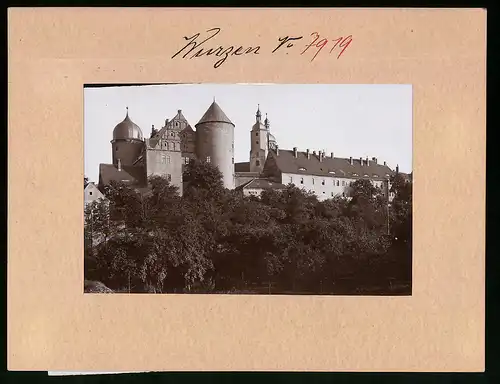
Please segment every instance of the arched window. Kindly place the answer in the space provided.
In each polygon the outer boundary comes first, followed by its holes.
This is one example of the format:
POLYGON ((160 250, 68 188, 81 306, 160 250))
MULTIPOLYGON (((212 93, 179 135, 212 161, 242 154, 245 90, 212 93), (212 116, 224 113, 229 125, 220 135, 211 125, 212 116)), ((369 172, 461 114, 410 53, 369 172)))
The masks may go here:
POLYGON ((256 166, 260 166, 260 160, 256 160, 256 166))

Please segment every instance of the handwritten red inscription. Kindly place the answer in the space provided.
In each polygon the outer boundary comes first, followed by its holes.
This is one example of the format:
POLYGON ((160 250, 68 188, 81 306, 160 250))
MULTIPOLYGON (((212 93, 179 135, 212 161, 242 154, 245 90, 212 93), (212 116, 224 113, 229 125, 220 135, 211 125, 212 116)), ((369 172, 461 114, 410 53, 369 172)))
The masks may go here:
POLYGON ((330 43, 330 55, 335 49, 337 53, 338 51, 337 60, 341 56, 348 47, 352 41, 352 35, 344 37, 339 37, 333 40, 329 40, 325 38, 320 39, 320 35, 316 32, 313 32, 310 36, 315 38, 311 43, 307 45, 305 49, 301 53, 302 56, 305 53, 311 48, 316 50, 311 60, 311 63, 322 50, 326 46, 330 43))

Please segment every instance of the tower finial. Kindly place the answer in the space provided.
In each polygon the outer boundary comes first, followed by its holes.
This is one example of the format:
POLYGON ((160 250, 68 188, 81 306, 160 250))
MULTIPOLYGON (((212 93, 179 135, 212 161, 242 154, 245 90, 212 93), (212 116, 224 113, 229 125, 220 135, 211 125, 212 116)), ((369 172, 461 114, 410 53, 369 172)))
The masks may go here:
POLYGON ((215 96, 213 96, 213 97, 213 101, 215 104, 216 100, 215 96))
POLYGON ((258 108, 256 114, 256 121, 259 122, 261 121, 261 117, 260 104, 258 104, 258 108))
POLYGON ((128 117, 128 109, 129 109, 127 105, 126 107, 126 114, 128 117))

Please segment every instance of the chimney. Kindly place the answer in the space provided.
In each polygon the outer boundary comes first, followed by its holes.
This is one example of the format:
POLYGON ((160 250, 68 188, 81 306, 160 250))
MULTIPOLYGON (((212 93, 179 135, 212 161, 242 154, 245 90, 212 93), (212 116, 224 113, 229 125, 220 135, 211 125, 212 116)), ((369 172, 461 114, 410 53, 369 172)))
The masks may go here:
POLYGON ((400 173, 399 172, 399 165, 397 165, 396 168, 396 174, 400 173))
POLYGON ((319 154, 319 161, 321 162, 323 161, 324 153, 325 152, 320 151, 319 154))
POLYGON ((360 165, 363 166, 363 160, 361 156, 360 159, 360 165))
POLYGON ((293 147, 294 158, 295 158, 299 157, 297 155, 297 147, 293 147))
POLYGON ((372 161, 376 164, 378 163, 377 160, 377 158, 376 157, 372 157, 372 161))
POLYGON ((316 156, 316 151, 314 151, 312 152, 313 156, 316 156))
POLYGON ((306 153, 307 159, 310 159, 310 150, 308 149, 307 148, 306 153))
POLYGON ((165 126, 167 126, 169 122, 169 119, 165 119, 165 126))
POLYGON ((368 157, 366 159, 366 165, 369 166, 370 165, 370 161, 368 157))
POLYGON ((183 112, 182 111, 180 108, 178 111, 178 115, 179 115, 183 112))
POLYGON ((117 167, 118 171, 121 171, 122 169, 121 163, 121 159, 118 159, 117 162, 117 167))
POLYGON ((385 167, 387 165, 385 160, 383 164, 384 164, 385 167))
POLYGON ((333 160, 334 156, 334 154, 332 151, 331 153, 331 157, 333 160))
POLYGON ((276 152, 276 155, 279 156, 279 148, 277 144, 275 148, 276 152))
POLYGON ((353 165, 353 160, 352 155, 349 159, 350 165, 353 165))

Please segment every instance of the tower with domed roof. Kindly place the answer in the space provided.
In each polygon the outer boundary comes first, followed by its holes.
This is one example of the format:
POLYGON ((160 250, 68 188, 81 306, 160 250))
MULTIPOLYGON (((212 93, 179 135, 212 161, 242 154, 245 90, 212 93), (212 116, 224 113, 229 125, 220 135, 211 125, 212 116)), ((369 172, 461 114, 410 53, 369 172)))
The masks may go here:
POLYGON ((123 121, 116 125, 113 131, 113 139, 111 140, 112 148, 112 159, 113 165, 117 166, 120 159, 121 165, 133 165, 141 153, 144 145, 143 136, 141 128, 130 119, 128 110, 128 106, 126 115, 123 121))
MULTIPOLYGON (((268 131, 266 125, 262 123, 261 119, 262 115, 261 114, 260 107, 259 105, 256 114, 256 121, 251 130, 250 134, 251 136, 250 141, 251 145, 250 156, 250 172, 259 172, 259 173, 263 171, 265 162, 267 158, 268 152, 268 131)), ((267 124, 269 122, 266 117, 267 124)))
POLYGON ((201 161, 207 161, 218 167, 223 177, 224 188, 234 189, 234 128, 235 126, 222 110, 215 100, 215 99, 203 116, 196 125, 196 152, 197 158, 201 161))

